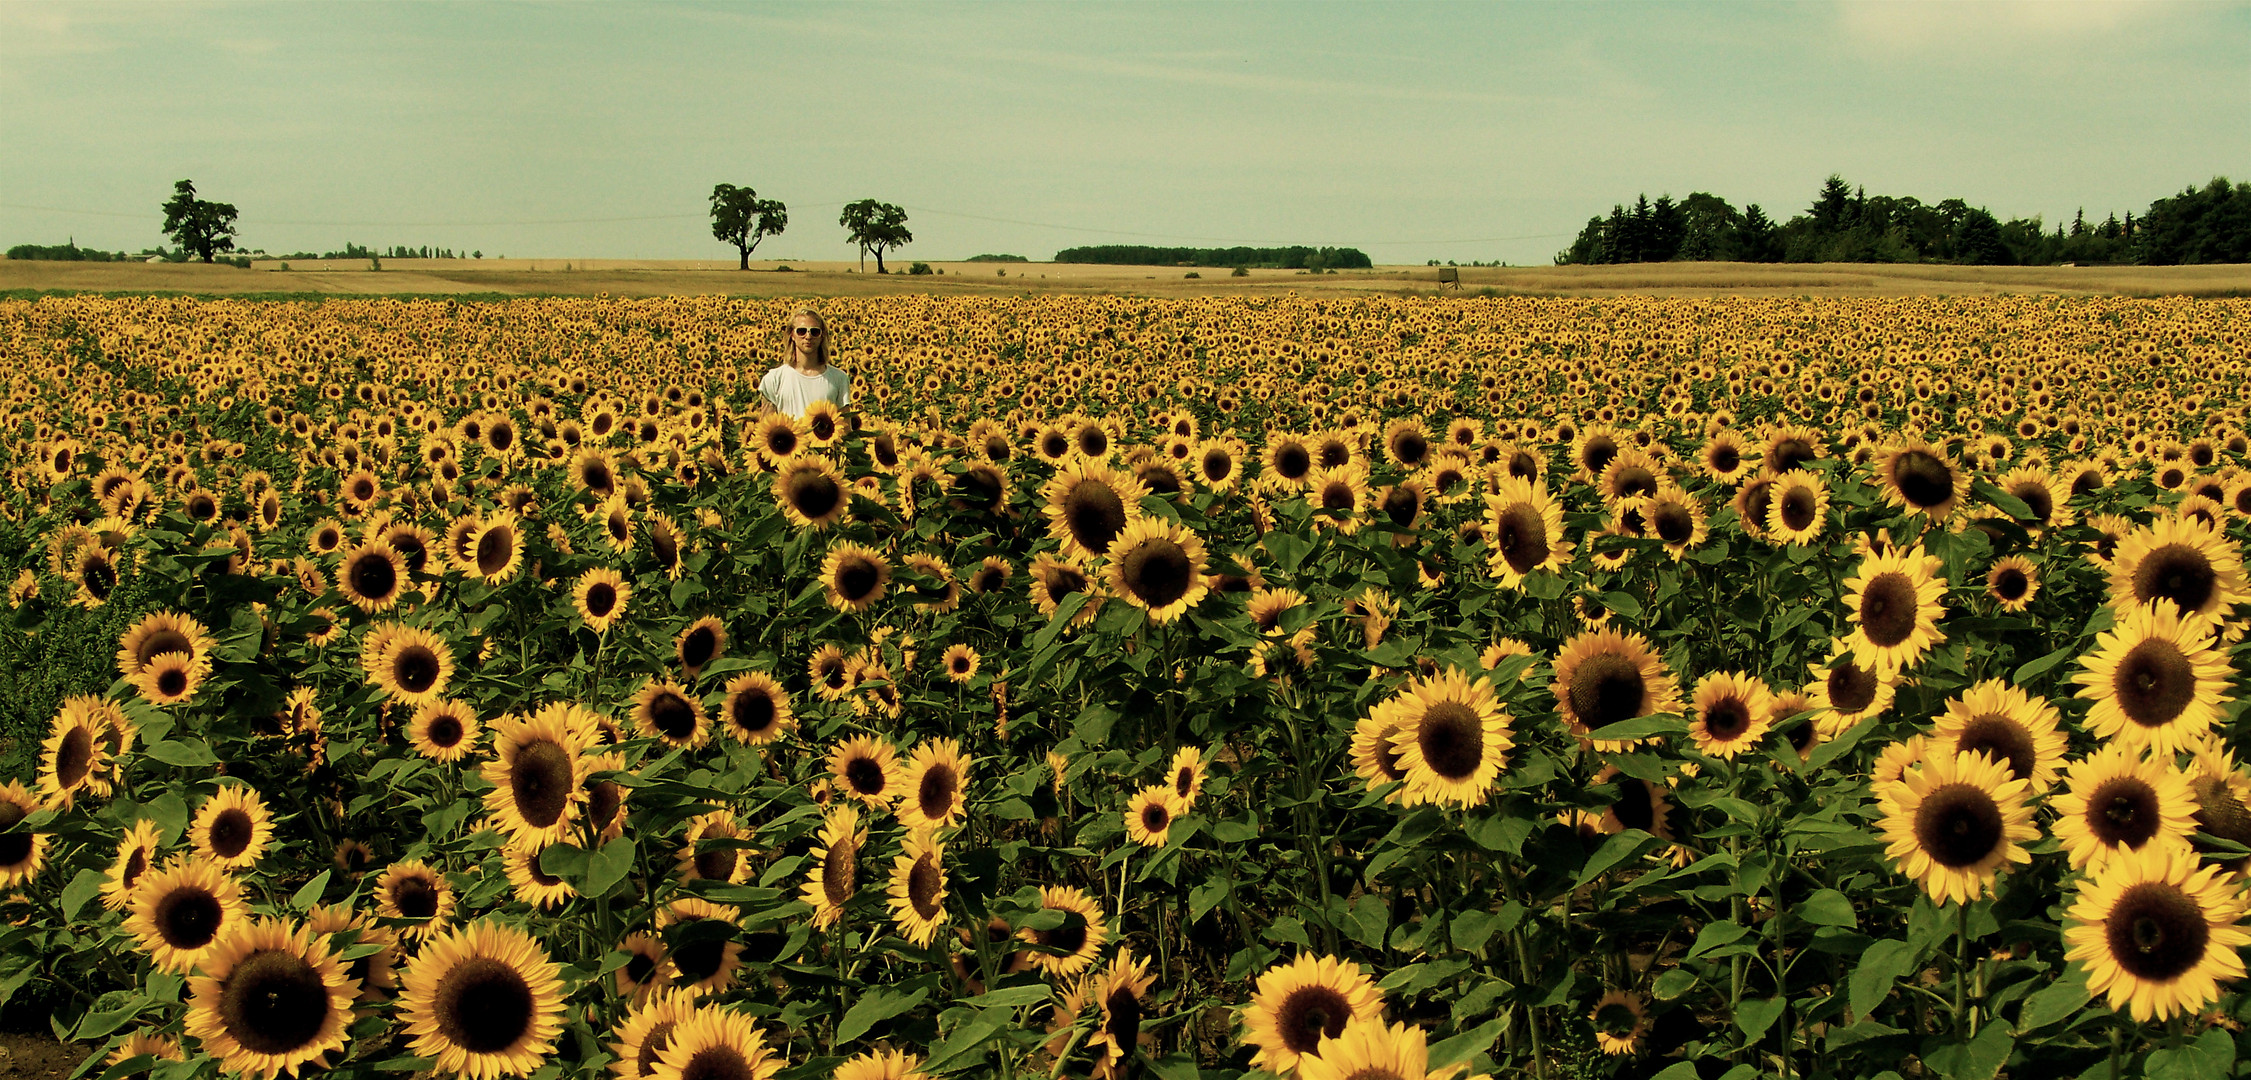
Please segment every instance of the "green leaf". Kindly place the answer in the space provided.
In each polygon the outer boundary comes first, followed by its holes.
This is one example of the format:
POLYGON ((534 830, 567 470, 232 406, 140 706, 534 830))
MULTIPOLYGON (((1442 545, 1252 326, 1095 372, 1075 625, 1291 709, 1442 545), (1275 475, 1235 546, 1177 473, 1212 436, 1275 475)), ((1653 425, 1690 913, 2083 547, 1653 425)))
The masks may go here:
POLYGON ((1686 957, 1692 960, 1735 942, 1749 933, 1747 928, 1731 920, 1721 920, 1706 924, 1700 929, 1694 942, 1686 957))
POLYGON ((846 1012, 836 1031, 834 1041, 840 1045, 852 1042, 864 1035, 877 1023, 911 1010, 927 999, 930 992, 926 989, 903 993, 880 987, 874 987, 865 992, 846 1012))
POLYGON ((376 1071, 391 1072, 419 1072, 431 1069, 436 1063, 437 1059, 428 1057, 402 1056, 387 1059, 373 1063, 370 1067, 376 1071))
POLYGON ((1734 1019, 1738 1028, 1743 1032, 1746 1044, 1755 1044, 1781 1016, 1787 1003, 1785 998, 1778 996, 1769 998, 1741 1000, 1737 1005, 1734 1019))
POLYGON ((1453 918, 1448 928, 1452 941, 1457 948, 1467 952, 1479 952, 1498 930, 1498 919, 1495 913, 1480 909, 1459 911, 1453 918))
POLYGON ((1935 1049, 1929 1049, 1922 1055, 1924 1064, 1932 1071, 1949 1080, 1991 1080, 2007 1060, 2014 1046, 2014 1035, 2006 1023, 1989 1023, 1973 1038, 1966 1043, 1950 1043, 1935 1049))
POLYGON ((1525 592, 1536 599, 1544 601, 1552 601, 1562 596, 1566 590, 1566 581, 1559 575, 1551 572, 1541 571, 1526 576, 1522 584, 1525 592))
POLYGON ((149 744, 142 750, 145 755, 166 764, 182 768, 207 768, 217 764, 218 760, 203 740, 190 738, 186 739, 169 739, 149 744))
POLYGON ((1794 906, 1794 913, 1808 923, 1822 926, 1857 927, 1857 915, 1849 899, 1837 890, 1823 889, 1815 892, 1794 906))
POLYGON ((2142 1075, 2150 1080, 2224 1080, 2231 1075, 2236 1055, 2231 1032, 2214 1027, 2193 1043, 2178 1047, 2153 1050, 2146 1061, 2142 1075))
POLYGON ((1651 1080, 1700 1080, 1700 1075, 1694 1060, 1682 1060, 1654 1075, 1651 1080))
POLYGON ((1638 619, 1642 612, 1641 604, 1636 598, 1626 593, 1612 591, 1601 595, 1602 606, 1607 610, 1631 619, 1638 619))
POLYGON ((1383 948, 1390 926, 1389 907, 1382 897, 1374 893, 1365 893, 1352 904, 1348 926, 1353 939, 1379 951, 1383 948))
POLYGON ((986 1008, 1015 1008, 1044 1003, 1053 997, 1051 989, 1043 984, 1027 985, 997 989, 979 996, 959 1000, 958 1004, 986 1008))
POLYGON ((1673 736, 1686 734, 1687 724, 1681 718, 1665 714, 1656 714, 1617 722, 1592 731, 1586 737, 1593 741, 1622 741, 1635 740, 1656 736, 1673 736))
POLYGON ((1888 996, 1897 980, 1910 972, 1917 951, 1908 942, 1894 939, 1879 940, 1866 951, 1850 977, 1849 990, 1851 1011, 1864 1019, 1888 996))
POLYGON ((921 1070, 927 1073, 940 1075, 961 1069, 982 1060, 983 1046, 1014 1026, 1014 1017, 1009 1011, 994 1009, 978 1013, 976 1019, 963 1024, 933 1047, 921 1070))
POLYGON ((1154 1073, 1162 1080, 1200 1080, 1203 1074, 1193 1056, 1177 1052, 1164 1057, 1148 1059, 1149 1070, 1154 1073))
POLYGON ((1279 529, 1268 533, 1261 543, 1283 569, 1292 573, 1297 572, 1313 548, 1310 542, 1291 532, 1279 529))
POLYGON ((1587 862, 1576 880, 1574 888, 1583 887, 1601 874, 1661 844, 1657 838, 1646 832, 1636 829, 1628 829, 1610 837, 1587 862))
POLYGON ((2036 520, 2037 516, 2024 501, 1989 482, 1977 479, 1972 485, 1972 492, 1996 508, 2020 521, 2036 520))
POLYGON ((106 877, 102 871, 88 868, 79 870, 62 894, 61 901, 62 913, 66 924, 76 922, 80 910, 92 899, 99 894, 106 877))
POLYGON ((1530 836, 1532 822, 1529 818, 1515 814, 1496 813, 1483 817, 1474 819, 1468 823, 1465 833, 1472 841, 1490 850, 1507 852, 1512 855, 1520 855, 1524 841, 1530 836))
POLYGON ((2050 653, 2020 665, 2012 674, 2012 682, 2021 685, 2054 667, 2058 664, 2074 655, 2077 651, 2075 645, 2067 645, 2050 653))
POLYGON ((1659 1000, 1675 1000, 1691 991, 1697 982, 1697 978, 1694 973, 1680 968, 1674 968, 1659 976, 1652 986, 1652 994, 1659 1000))
POLYGON ((1469 1060, 1474 1055, 1490 1051, 1499 1041, 1505 1033, 1511 1018, 1506 1016, 1488 1022, 1471 1030, 1429 1046, 1428 1051, 1428 1067, 1434 1070, 1469 1060))
POLYGON ((560 878, 577 886, 586 876, 590 855, 582 848, 568 844, 551 844, 540 852, 538 861, 541 869, 548 875, 560 878))
POLYGON ((622 836, 606 843, 588 858, 585 882, 580 888, 581 894, 591 898, 597 898, 607 894, 631 872, 636 856, 635 842, 630 838, 622 836))
POLYGON ((308 911, 320 902, 330 878, 330 871, 324 870, 297 890, 291 898, 290 905, 295 910, 308 911))
POLYGON ((2074 965, 2065 975, 2027 998, 2020 1012, 2016 1027, 2021 1032, 2029 1032, 2067 1018, 2079 1012, 2094 997, 2087 985, 2086 969, 2074 965))

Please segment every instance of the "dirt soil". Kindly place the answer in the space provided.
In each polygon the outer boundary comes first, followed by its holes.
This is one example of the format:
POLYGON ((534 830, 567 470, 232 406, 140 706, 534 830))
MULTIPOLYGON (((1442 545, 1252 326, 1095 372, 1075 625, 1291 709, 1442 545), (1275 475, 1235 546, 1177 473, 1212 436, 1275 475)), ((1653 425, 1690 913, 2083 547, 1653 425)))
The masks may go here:
POLYGON ((50 1034, 32 1033, 0 1032, 0 1080, 63 1080, 75 1070, 89 1051, 76 1045, 58 1042, 50 1034))
POLYGON ((1460 290, 1440 286, 1440 267, 1394 266, 1317 275, 1285 270, 1257 270, 1235 278, 1228 269, 1031 263, 932 263, 933 275, 861 273, 851 262, 752 263, 747 273, 730 261, 594 260, 383 260, 379 271, 369 261, 255 262, 251 269, 197 264, 19 262, 0 259, 0 290, 36 290, 373 295, 421 294, 814 296, 1107 294, 1164 297, 1215 295, 1458 296, 1497 295, 1622 296, 1898 296, 2026 294, 2161 296, 2251 296, 2251 265, 2167 267, 1971 267, 1916 265, 1681 263, 1611 266, 1459 268, 1460 290))

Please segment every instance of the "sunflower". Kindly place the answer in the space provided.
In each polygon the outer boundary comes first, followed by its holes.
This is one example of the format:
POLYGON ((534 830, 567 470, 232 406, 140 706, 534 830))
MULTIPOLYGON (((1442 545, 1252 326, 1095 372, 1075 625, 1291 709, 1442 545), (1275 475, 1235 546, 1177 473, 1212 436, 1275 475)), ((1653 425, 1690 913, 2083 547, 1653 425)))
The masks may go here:
POLYGON ((441 763, 457 762, 474 751, 482 727, 468 704, 452 699, 437 699, 418 706, 407 724, 408 742, 424 758, 441 763))
POLYGON ((818 845, 810 853, 812 868, 800 897, 814 908, 813 921, 815 930, 827 929, 840 921, 859 888, 858 864, 867 839, 867 831, 861 828, 859 810, 850 804, 840 804, 826 811, 818 845))
POLYGON ((1194 451, 1193 476, 1204 488, 1213 492, 1231 491, 1240 478, 1246 448, 1240 440, 1232 438, 1216 438, 1206 440, 1197 445, 1194 451))
POLYGON ((2131 610, 2115 628, 2100 633, 2093 652, 2081 659, 2085 669, 2072 680, 2082 686, 2077 696, 2093 700, 2085 723, 2096 735, 2136 747, 2147 746, 2163 756, 2191 748, 2200 736, 2225 719, 2222 708, 2229 668, 2225 654, 2216 646, 2213 623, 2200 616, 2179 614, 2173 606, 2159 601, 2131 610))
POLYGON ((598 774, 606 772, 623 772, 626 768, 624 755, 614 752, 582 755, 580 771, 584 779, 579 790, 585 801, 585 816, 588 828, 594 831, 596 843, 605 843, 622 835, 625 828, 627 788, 613 779, 597 779, 598 774))
POLYGON ((1997 560, 1989 570, 1986 579, 1986 592, 2003 611, 2016 612, 2025 610, 2040 590, 2037 566, 2023 555, 2013 555, 1997 560))
POLYGON ((946 923, 947 882, 944 866, 944 844, 930 828, 917 828, 909 831, 903 842, 902 853, 895 856, 886 892, 893 921, 899 933, 919 947, 927 947, 946 923))
POLYGON ((194 698, 208 672, 207 665, 200 665, 186 652, 159 653, 131 680, 146 701, 160 707, 189 702, 194 698))
POLYGON ((457 905, 453 887, 440 872, 419 860, 404 860, 390 865, 379 877, 376 888, 378 913, 386 917, 411 921, 399 931, 410 940, 425 941, 445 931, 457 905))
POLYGON ((1606 765, 1591 779, 1592 786, 1615 786, 1617 794, 1604 808, 1593 824, 1599 834, 1614 835, 1629 829, 1637 829, 1669 842, 1676 839, 1670 820, 1674 808, 1668 797, 1669 785, 1651 783, 1619 772, 1615 765, 1606 765))
POLYGON ((138 621, 122 636, 116 658, 120 675, 130 680, 147 668, 157 656, 167 653, 183 653, 208 672, 215 643, 206 628, 192 616, 173 612, 153 612, 138 621))
POLYGON ((267 1080, 283 1072, 295 1076, 306 1063, 320 1064, 323 1053, 342 1050, 347 1040, 345 1029, 360 985, 347 977, 326 935, 271 919, 247 919, 238 924, 200 962, 200 973, 188 979, 190 998, 184 1030, 201 1041, 203 1052, 217 1058, 221 1069, 267 1080))
POLYGON ((2079 962, 2087 972, 2089 990, 2106 996, 2112 1008, 2128 1010, 2137 1022, 2172 1019, 2176 1014, 2200 1010, 2220 996, 2220 983, 2241 978, 2246 972, 2238 951, 2251 942, 2251 934, 2240 925, 2246 907, 2240 884, 2216 867, 2198 868, 2193 854, 2175 849, 2149 848, 2119 855, 2082 885, 2065 918, 2066 959, 2079 962))
POLYGON ((662 740, 666 746, 676 749, 699 749, 709 741, 711 724, 700 701, 684 687, 667 680, 649 679, 632 698, 631 713, 636 729, 641 735, 662 740))
POLYGON ((825 448, 836 445, 851 431, 851 425, 841 411, 834 403, 823 400, 811 402, 799 420, 806 440, 816 448, 825 448))
POLYGON ((1984 753, 2007 766, 2012 779, 2028 781, 2031 793, 2044 793, 2054 784, 2066 750, 2059 714, 2052 705, 1996 678, 1978 683, 1947 702, 1946 711, 1930 734, 1932 752, 1946 757, 1956 753, 1984 753))
POLYGON ((1204 789, 1206 760, 1203 749, 1192 746, 1181 746, 1175 753, 1167 770, 1167 782, 1185 810, 1194 806, 1204 789))
POLYGON ((760 415, 743 441, 770 463, 777 465, 791 461, 803 448, 804 443, 792 417, 778 409, 760 415))
POLYGON ((1936 624, 1946 586, 1943 579, 1934 576, 1942 561, 1925 555, 1918 546, 1902 550, 1896 548, 1864 558, 1853 576, 1845 581, 1847 614, 1854 627, 1848 639, 1861 666, 1888 671, 1901 671, 1913 666, 1930 649, 1946 639, 1936 624))
POLYGON ((672 900, 659 914, 658 925, 674 945, 669 953, 669 983, 699 994, 726 990, 733 985, 741 967, 742 943, 735 939, 740 917, 739 908, 688 897, 672 900), (694 928, 697 923, 709 920, 725 928, 716 935, 694 928))
POLYGON ((386 541, 377 539, 345 551, 336 582, 347 600, 364 612, 372 614, 389 610, 396 605, 407 581, 405 559, 386 541))
POLYGON ((872 735, 861 735, 839 744, 830 753, 827 760, 831 774, 841 788, 875 808, 887 807, 900 795, 903 785, 896 749, 888 740, 872 735))
POLYGON ((791 524, 799 528, 824 529, 842 520, 848 510, 849 494, 845 480, 828 458, 817 454, 808 454, 787 461, 776 474, 772 487, 774 498, 791 524))
POLYGON ((1085 560, 1103 556, 1129 524, 1143 516, 1140 502, 1150 494, 1140 480, 1097 461, 1080 459, 1065 462, 1040 490, 1050 535, 1062 544, 1065 554, 1085 560))
MULTIPOLYGON (((182 974, 195 970, 234 926, 249 916, 238 883, 207 862, 176 859, 162 869, 143 875, 134 887, 124 930, 134 935, 157 969, 182 974)), ((5 817, 7 789, 0 789, 0 819, 5 817)), ((0 872, 0 887, 17 884, 0 872)))
MULTIPOLYGON (((105 1075, 113 1067, 138 1057, 151 1057, 159 1061, 186 1061, 185 1055, 175 1039, 143 1029, 121 1040, 103 1061, 105 1075)), ((153 1069, 145 1069, 124 1075, 130 1080, 141 1080, 152 1075, 153 1069)))
POLYGON ((1698 751, 1710 757, 1731 759, 1755 747, 1770 729, 1773 718, 1773 700, 1771 691, 1764 681, 1740 672, 1716 672, 1699 679, 1693 695, 1693 713, 1688 732, 1698 751))
POLYGON ((1087 594, 1088 598, 1070 624, 1074 627, 1082 627, 1093 620, 1104 602, 1107 594, 1101 580, 1091 575, 1079 564, 1059 558, 1052 552, 1041 552, 1034 560, 1028 573, 1032 579, 1031 594, 1035 607, 1042 615, 1052 619, 1067 596, 1073 593, 1087 594))
POLYGON ((653 1080, 770 1080, 785 1064, 783 1058, 765 1045, 764 1037, 747 1015, 727 1010, 704 1008, 672 1030, 670 1040, 659 1053, 657 1065, 649 1075, 653 1080))
POLYGON ((1701 471, 1712 480, 1720 484, 1732 484, 1754 468, 1758 459, 1750 453, 1749 446, 1739 434, 1727 428, 1721 428, 1712 432, 1697 453, 1697 464, 1701 471))
POLYGON ((2122 619, 2136 608, 2162 599, 2182 613, 2224 620, 2231 609, 2251 595, 2240 555, 2234 543, 2201 522, 2190 519, 2162 519, 2135 530, 2118 544, 2108 566, 2108 584, 2113 608, 2122 619))
POLYGON ((2150 847, 2189 849, 2189 838, 2197 828, 2195 817, 2198 807, 2187 778, 2168 761, 2148 758, 2143 751, 2113 742, 2068 767, 2064 789, 2050 800, 2058 816, 2054 832, 2065 848, 2072 869, 2098 868, 2112 859, 2150 847))
POLYGON ((854 689, 858 679, 858 667, 846 659, 841 646, 831 643, 822 646, 813 653, 808 662, 808 674, 815 694, 824 700, 833 701, 842 699, 854 689))
POLYGON ((435 1059, 437 1070, 480 1080, 528 1075, 537 1070, 551 1053, 563 1019, 563 994, 558 965, 551 961, 537 940, 521 929, 490 921, 480 921, 430 940, 403 973, 399 1015, 414 1054, 435 1059))
POLYGON ((1545 570, 1558 570, 1568 562, 1574 546, 1565 540, 1560 506, 1549 495, 1543 481, 1508 478, 1501 480, 1497 491, 1485 497, 1485 532, 1492 549, 1488 561, 1489 569, 1505 588, 1521 590, 1528 575, 1545 570))
POLYGON ((979 595, 990 595, 1003 590, 1013 574, 1013 567, 1007 560, 998 556, 987 556, 982 561, 978 569, 971 573, 967 581, 967 587, 970 592, 979 595))
POLYGON ((499 584, 511 578, 522 564, 522 538, 518 520, 514 514, 503 510, 483 519, 467 544, 469 557, 459 568, 466 574, 476 577, 489 584, 499 584))
POLYGON ((1404 773, 1411 803, 1432 802, 1466 807, 1484 804, 1513 744, 1510 715, 1499 703, 1489 682, 1474 680, 1458 668, 1449 667, 1440 675, 1416 679, 1389 701, 1396 729, 1390 737, 1398 769, 1404 773))
MULTIPOLYGON (((1394 698, 1379 704, 1356 723, 1350 746, 1355 773, 1363 779, 1368 790, 1373 791, 1408 779, 1400 758, 1400 751, 1393 741, 1400 731, 1398 700, 1394 698)), ((1403 784, 1386 796, 1386 801, 1411 806, 1420 803, 1420 794, 1403 784)))
POLYGON ((1110 592, 1147 611, 1150 622, 1161 624, 1174 620, 1201 601, 1209 592, 1205 582, 1206 552, 1202 541, 1186 527, 1150 517, 1129 523, 1117 536, 1108 551, 1110 592))
POLYGON ((747 878, 751 870, 749 855, 741 841, 749 839, 750 831, 739 824, 732 811, 723 807, 691 818, 680 848, 675 857, 677 873, 682 881, 708 880, 731 884, 739 883, 747 878))
POLYGON ((946 649, 941 658, 941 667, 950 681, 967 684, 976 676, 980 665, 980 656, 974 648, 966 644, 956 643, 946 649))
POLYGON ((246 784, 232 783, 222 786, 214 796, 204 802, 195 815, 188 834, 197 858, 229 872, 251 866, 264 854, 273 832, 270 815, 257 792, 246 784))
POLYGON ((617 571, 606 567, 597 567, 586 571, 577 578, 573 587, 574 605, 587 628, 599 634, 605 631, 624 615, 632 588, 617 571))
POLYGON ((959 824, 966 812, 966 789, 969 782, 969 764, 962 756, 958 740, 950 739, 923 740, 905 762, 899 787, 902 792, 898 813, 901 823, 910 828, 945 828, 959 824))
POLYGON ((547 873, 540 865, 541 851, 512 845, 506 848, 502 857, 507 878, 517 899, 535 908, 549 910, 559 909, 579 893, 562 878, 547 873))
POLYGON ((851 1057, 838 1066, 831 1075, 831 1080, 933 1080, 929 1075, 920 1070, 924 1060, 920 1055, 890 1050, 875 1050, 851 1057))
POLYGON ((387 623, 370 631, 362 646, 362 664, 370 684, 401 704, 418 706, 442 699, 454 671, 452 649, 435 633, 419 628, 387 623))
POLYGON ((1312 449, 1303 437, 1285 432, 1276 431, 1268 433, 1262 458, 1261 481, 1273 486, 1288 487, 1300 487, 1304 485, 1317 465, 1312 449))
POLYGON ((50 733, 42 746, 38 791, 46 806, 68 809, 80 792, 106 796, 112 787, 104 776, 110 763, 104 737, 111 731, 109 721, 85 707, 93 699, 72 696, 64 701, 51 721, 50 733))
POLYGON ((353 934, 356 945, 376 945, 378 950, 345 963, 344 971, 347 981, 358 985, 357 1003, 370 1004, 386 1000, 397 985, 395 969, 401 958, 397 937, 390 929, 377 925, 345 904, 315 906, 308 914, 305 927, 315 935, 353 934))
MULTIPOLYGON (((1557 657, 1552 688, 1569 732, 1579 736, 1621 721, 1680 710, 1677 685, 1645 637, 1606 628, 1584 631, 1567 642, 1557 657)), ((1602 739, 1595 748, 1607 752, 1622 750, 1629 744, 1602 739)))
POLYGON ((1049 951, 1032 952, 1029 959, 1034 966, 1050 976, 1065 977, 1075 975, 1091 966, 1108 936, 1101 907, 1079 888, 1067 886, 1046 886, 1041 888, 1042 909, 1064 912, 1064 922, 1050 929, 1023 928, 1018 935, 1024 939, 1049 951))
POLYGON ((1304 493, 1306 503, 1313 513, 1312 521, 1316 528, 1333 529, 1345 534, 1355 533, 1364 525, 1373 506, 1373 497, 1364 468, 1356 463, 1330 469, 1316 469, 1308 479, 1304 493))
MULTIPOLYGON (((659 990, 647 995, 615 1030, 610 1049, 616 1059, 608 1068, 620 1080, 652 1080, 661 1051, 670 1044, 673 1032, 699 1014, 695 994, 682 990, 659 990)), ((654 941, 645 935, 634 935, 645 941, 654 941)))
MULTIPOLYGON (((141 877, 154 867, 161 848, 161 838, 155 823, 145 817, 136 820, 117 845, 115 858, 103 881, 102 892, 104 907, 115 912, 129 908, 134 889, 141 877)), ((0 836, 0 843, 8 838, 0 836)))
POLYGON ((724 697, 719 710, 719 721, 731 737, 748 745, 765 745, 778 739, 796 728, 789 694, 777 681, 763 672, 751 671, 732 678, 724 687, 724 697))
POLYGON ((1979 753, 1928 754, 1920 768, 1907 771, 1898 782, 1883 789, 1881 830, 1887 843, 1886 855, 1908 876, 1918 882, 1936 903, 1975 901, 1991 889, 1998 870, 2008 862, 2029 862, 2031 857, 2020 844, 2038 837, 2026 798, 2028 782, 2009 778, 2007 765, 1979 753))
POLYGON ((546 705, 528 718, 511 715, 494 722, 493 759, 483 765, 479 774, 494 787, 483 794, 483 802, 495 825, 517 846, 538 848, 567 839, 578 805, 587 798, 579 786, 587 772, 579 757, 585 743, 574 722, 586 711, 574 705, 546 705))
POLYGON ((829 549, 820 573, 828 603, 840 611, 856 613, 866 611, 883 597, 892 574, 891 566, 879 552, 848 540, 829 549))
POLYGON ((1143 846, 1160 847, 1166 844, 1170 826, 1186 809, 1169 785, 1146 785, 1129 800, 1123 816, 1127 838, 1143 846))
POLYGON ((903 561, 906 566, 921 576, 932 579, 932 583, 914 585, 912 592, 912 601, 917 610, 941 614, 951 612, 958 608, 962 591, 961 585, 955 580, 952 569, 941 559, 918 551, 907 556, 903 561))
POLYGON ((1862 666, 1846 639, 1832 639, 1828 658, 1808 665, 1813 679, 1809 687, 1814 708, 1820 710, 1815 720, 1825 738, 1834 738, 1867 717, 1878 715, 1890 708, 1896 694, 1897 673, 1882 669, 1862 666))
POLYGON ((1877 468, 1883 494, 1887 501, 1912 513, 1919 513, 1934 521, 1942 521, 1952 513, 1970 486, 1965 472, 1941 450, 1918 440, 1895 447, 1886 452, 1877 468))
POLYGON ((1257 1047, 1250 1064, 1276 1074, 1287 1073, 1321 1048, 1324 1040, 1336 1040, 1355 1024, 1379 1024, 1384 1002, 1374 983, 1355 963, 1330 956, 1301 955, 1291 963, 1272 966, 1257 978, 1253 997, 1242 1013, 1243 1039, 1257 1047))
POLYGON ((1099 1008, 1099 1021, 1086 1040, 1087 1051, 1096 1061, 1091 1075, 1101 1080, 1128 1075, 1132 1055, 1154 1039, 1141 1028, 1148 1007, 1149 992, 1156 979, 1149 972, 1150 958, 1133 959, 1130 948, 1123 946, 1102 973, 1086 979, 1085 992, 1099 1008))
POLYGON ((2033 516, 2024 522, 2028 530, 2036 534, 2046 529, 2070 525, 2073 517, 2067 505, 2071 496, 2070 485, 2044 468, 2025 466, 2009 471, 1995 481, 1995 486, 2025 503, 2033 516))
POLYGON ((636 504, 628 500, 625 490, 620 490, 591 512, 591 519, 599 522, 602 537, 612 553, 622 555, 631 552, 634 546, 633 508, 636 504))
POLYGON ((1781 475, 1774 481, 1763 524, 1770 539, 1789 544, 1806 544, 1818 539, 1825 523, 1830 496, 1827 486, 1818 474, 1803 470, 1792 470, 1781 475))
POLYGON ((1677 562, 1691 549, 1701 546, 1708 537, 1708 523, 1703 505, 1695 496, 1668 483, 1641 504, 1640 512, 1647 524, 1649 534, 1659 540, 1670 557, 1677 562))

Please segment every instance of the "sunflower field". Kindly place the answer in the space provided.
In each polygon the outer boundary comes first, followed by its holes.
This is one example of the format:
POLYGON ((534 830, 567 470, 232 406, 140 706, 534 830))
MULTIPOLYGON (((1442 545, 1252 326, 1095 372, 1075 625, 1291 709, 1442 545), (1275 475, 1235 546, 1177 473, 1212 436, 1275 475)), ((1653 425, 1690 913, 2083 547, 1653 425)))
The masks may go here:
POLYGON ((274 302, 55 297, 0 302, 8 428, 0 442, 0 579, 9 583, 0 675, 0 1020, 78 1044, 88 1080, 301 1076, 684 1080, 1129 1077, 1408 1080, 1442 1077, 2224 1077, 2238 1074, 2251 835, 2245 728, 2251 302, 2032 298, 1866 300, 885 298, 823 302, 857 401, 793 417, 764 410, 757 389, 792 303, 713 298, 274 302))

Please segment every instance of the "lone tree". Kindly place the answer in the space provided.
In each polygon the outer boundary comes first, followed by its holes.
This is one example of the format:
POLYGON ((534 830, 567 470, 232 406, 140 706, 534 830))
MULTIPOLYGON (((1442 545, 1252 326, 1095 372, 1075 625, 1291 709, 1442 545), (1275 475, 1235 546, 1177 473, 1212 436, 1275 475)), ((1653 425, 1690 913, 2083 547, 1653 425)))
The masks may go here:
POLYGON ((177 181, 173 198, 162 206, 166 216, 162 231, 183 249, 196 255, 205 263, 213 262, 214 253, 237 250, 233 237, 238 211, 233 205, 198 199, 192 180, 177 181))
POLYGON ((765 237, 782 233, 788 222, 785 205, 777 200, 761 200, 752 188, 722 183, 715 185, 711 198, 712 230, 715 238, 737 247, 740 257, 739 269, 747 270, 748 256, 765 237))
POLYGON ((848 230, 848 240, 859 247, 861 255, 861 268, 863 272, 867 253, 874 252, 878 263, 878 274, 884 273, 883 252, 913 242, 912 234, 906 227, 906 214, 902 208, 870 199, 864 199, 845 205, 838 223, 848 230))

